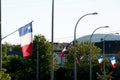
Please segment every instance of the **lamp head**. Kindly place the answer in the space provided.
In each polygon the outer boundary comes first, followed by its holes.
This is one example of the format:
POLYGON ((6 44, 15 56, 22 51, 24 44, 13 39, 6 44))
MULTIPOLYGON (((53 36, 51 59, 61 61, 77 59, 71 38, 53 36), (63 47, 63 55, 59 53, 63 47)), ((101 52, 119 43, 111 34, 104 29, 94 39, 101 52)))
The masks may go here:
POLYGON ((118 34, 120 33, 116 33, 114 34, 118 34))
POLYGON ((109 26, 105 26, 105 28, 109 28, 109 26))
POLYGON ((99 13, 95 12, 91 14, 96 15, 99 13))

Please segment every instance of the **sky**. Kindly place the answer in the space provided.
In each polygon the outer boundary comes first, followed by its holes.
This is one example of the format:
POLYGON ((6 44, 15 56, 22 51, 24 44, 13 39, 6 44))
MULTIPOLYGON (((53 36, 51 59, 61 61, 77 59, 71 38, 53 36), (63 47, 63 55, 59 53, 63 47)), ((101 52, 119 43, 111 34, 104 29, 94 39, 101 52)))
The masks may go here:
MULTIPOLYGON (((77 22, 79 18, 86 14, 91 13, 97 12, 99 14, 97 15, 88 15, 81 19, 77 26, 76 31, 76 38, 82 37, 83 36, 92 34, 93 31, 97 28, 103 26, 109 26, 109 28, 102 28, 96 31, 95 33, 113 33, 120 32, 120 0, 54 0, 54 42, 58 42, 62 43, 63 42, 71 42, 74 38, 74 29, 77 22)), ((2 33, 1 31, 3 37, 7 35, 30 22, 33 21, 33 35, 37 35, 39 34, 44 35, 47 40, 50 41, 51 41, 51 37, 52 17, 52 0, 2 0, 1 3, 1 7, 2 33)), ((16 32, 2 40, 2 43, 7 42, 11 44, 20 44, 20 40, 19 36, 18 31, 16 32)))

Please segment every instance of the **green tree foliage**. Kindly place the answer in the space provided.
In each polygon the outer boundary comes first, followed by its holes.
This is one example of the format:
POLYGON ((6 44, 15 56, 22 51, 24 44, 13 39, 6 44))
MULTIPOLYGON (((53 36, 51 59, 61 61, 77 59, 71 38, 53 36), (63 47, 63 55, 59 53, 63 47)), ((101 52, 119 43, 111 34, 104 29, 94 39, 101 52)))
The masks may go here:
POLYGON ((24 58, 17 56, 19 55, 9 55, 11 56, 7 56, 4 60, 3 65, 3 67, 7 69, 7 73, 9 73, 12 79, 12 80, 19 79, 21 76, 21 80, 23 78, 24 64, 22 63, 23 59, 24 58))
MULTIPOLYGON (((82 60, 78 61, 77 62, 77 74, 78 74, 80 75, 76 77, 79 77, 76 79, 81 80, 89 80, 89 64, 90 56, 89 58, 90 50, 90 42, 88 41, 84 42, 78 42, 76 49, 76 54, 78 55, 75 55, 79 58, 82 56, 84 56, 82 60)), ((100 53, 101 49, 100 51, 100 48, 96 47, 93 43, 92 45, 92 49, 91 47, 92 51, 92 55, 93 61, 92 59, 93 69, 95 70, 93 70, 94 79, 96 79, 96 73, 94 73, 95 72, 99 72, 100 70, 99 64, 98 63, 98 59, 97 58, 100 53)), ((73 76, 74 72, 73 68, 74 70, 74 46, 70 46, 69 51, 68 49, 69 53, 68 51, 67 61, 65 66, 68 67, 65 69, 69 69, 68 73, 72 73, 69 75, 70 77, 73 76)))
POLYGON ((45 80, 45 79, 48 80, 45 78, 49 78, 50 70, 50 62, 51 64, 50 59, 50 45, 49 41, 46 40, 44 36, 40 35, 35 35, 34 38, 33 52, 35 54, 33 54, 35 59, 37 60, 37 55, 36 57, 37 49, 37 43, 39 46, 38 45, 39 59, 40 66, 39 71, 40 69, 39 73, 40 71, 40 79, 45 80))
MULTIPOLYGON (((89 61, 90 47, 90 42, 88 41, 84 42, 78 42, 76 49, 76 57, 81 58, 79 57, 84 56, 84 59, 82 61, 86 60, 85 61, 86 63, 84 64, 88 63, 89 65, 89 61)), ((67 57, 68 61, 67 59, 68 62, 67 63, 71 64, 72 63, 73 65, 74 61, 74 46, 73 45, 71 46, 70 47, 68 51, 70 51, 67 53, 69 53, 67 57)), ((92 46, 92 52, 93 62, 95 58, 95 60, 96 60, 98 56, 99 55, 101 50, 99 49, 101 48, 96 47, 93 43, 92 46)), ((79 66, 79 63, 78 64, 79 66)))
POLYGON ((6 71, 6 69, 2 69, 0 72, 0 80, 11 80, 11 78, 9 74, 5 73, 6 71))
POLYGON ((50 78, 50 45, 49 41, 47 41, 43 35, 36 35, 34 36, 33 45, 33 51, 32 56, 28 57, 24 57, 26 58, 16 55, 15 53, 11 55, 7 55, 7 52, 9 48, 12 48, 13 52, 14 51, 18 50, 21 51, 20 45, 16 45, 4 44, 3 47, 3 54, 4 52, 3 61, 3 68, 5 68, 7 70, 6 73, 10 74, 12 80, 34 80, 36 79, 36 75, 37 67, 36 69, 37 63, 36 65, 37 61, 37 52, 39 55, 39 79, 42 80, 49 80, 50 78))
MULTIPOLYGON (((116 80, 118 76, 117 74, 118 72, 116 71, 120 71, 119 70, 118 66, 116 69, 112 69, 111 64, 109 60, 109 58, 107 58, 107 57, 102 60, 105 61, 106 64, 105 65, 106 76, 104 76, 103 70, 104 72, 103 68, 100 68, 98 61, 98 55, 101 55, 101 51, 100 48, 99 48, 92 43, 92 48, 91 46, 92 52, 92 79, 95 80, 102 80, 111 79, 111 78, 116 80)), ((76 46, 76 55, 77 53, 76 57, 81 58, 81 56, 84 56, 83 59, 82 59, 79 61, 77 61, 77 75, 78 73, 77 78, 79 80, 89 80, 89 75, 90 71, 89 73, 90 69, 89 70, 90 66, 90 55, 89 57, 90 53, 90 42, 88 41, 84 42, 78 42, 78 44, 76 46)), ((67 77, 69 80, 73 80, 74 78, 74 47, 73 45, 69 47, 67 59, 66 65, 64 67, 67 71, 67 77)))
POLYGON ((110 79, 114 78, 110 75, 112 75, 112 72, 108 73, 105 77, 103 74, 105 73, 102 73, 102 75, 98 73, 95 73, 98 75, 97 80, 103 80, 110 79))

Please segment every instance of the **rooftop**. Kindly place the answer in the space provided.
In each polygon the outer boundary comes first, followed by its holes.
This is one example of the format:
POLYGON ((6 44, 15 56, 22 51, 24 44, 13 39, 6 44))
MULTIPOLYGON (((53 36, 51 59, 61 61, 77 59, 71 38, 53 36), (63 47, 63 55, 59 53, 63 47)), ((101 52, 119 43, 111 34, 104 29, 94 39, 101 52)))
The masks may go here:
MULTIPOLYGON (((114 34, 94 34, 92 37, 92 42, 101 42, 101 39, 105 38, 105 41, 120 41, 120 35, 114 34)), ((88 35, 78 38, 79 41, 85 41, 90 40, 90 36, 92 35, 88 35)))

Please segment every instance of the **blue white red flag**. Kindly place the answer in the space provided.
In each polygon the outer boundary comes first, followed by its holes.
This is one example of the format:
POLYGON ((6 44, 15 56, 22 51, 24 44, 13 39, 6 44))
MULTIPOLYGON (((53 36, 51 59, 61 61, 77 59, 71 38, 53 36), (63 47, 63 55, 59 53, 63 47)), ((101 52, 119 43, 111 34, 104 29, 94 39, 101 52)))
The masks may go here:
POLYGON ((68 52, 68 48, 70 44, 67 44, 63 49, 61 53, 60 54, 61 59, 64 55, 65 54, 69 53, 68 52))
POLYGON ((101 69, 102 67, 103 58, 100 54, 100 56, 98 56, 98 61, 101 69))
POLYGON ((82 57, 76 57, 76 61, 78 61, 82 60, 84 56, 80 56, 82 57))
POLYGON ((110 57, 111 65, 112 63, 112 68, 116 68, 117 67, 116 63, 115 56, 111 56, 113 57, 110 57))
POLYGON ((19 33, 21 44, 22 51, 23 55, 23 57, 31 56, 32 54, 32 47, 33 43, 32 36, 32 22, 30 22, 30 23, 20 28, 19 29, 19 33))

